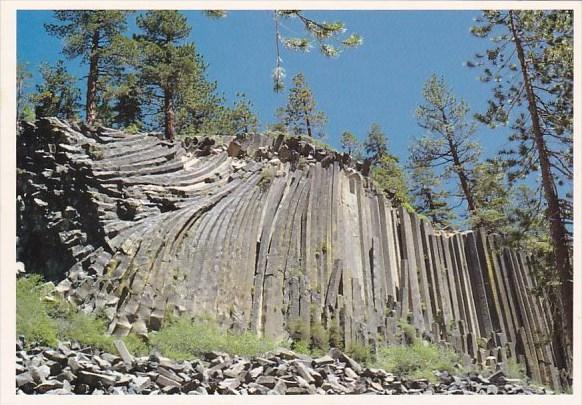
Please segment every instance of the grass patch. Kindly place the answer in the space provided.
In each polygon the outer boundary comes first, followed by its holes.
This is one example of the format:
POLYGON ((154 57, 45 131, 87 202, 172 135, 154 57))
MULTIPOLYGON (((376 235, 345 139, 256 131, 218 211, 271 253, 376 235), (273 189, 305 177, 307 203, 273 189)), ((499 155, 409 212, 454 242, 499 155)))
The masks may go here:
POLYGON ((451 373, 455 372, 455 366, 460 360, 458 354, 448 349, 432 344, 425 342, 416 342, 410 345, 402 346, 401 345, 385 347, 381 348, 378 352, 375 366, 392 373, 405 376, 416 379, 421 378, 425 378, 436 383, 436 378, 433 374, 433 371, 447 371, 451 373))
POLYGON ((213 320, 203 319, 194 321, 187 317, 179 317, 169 321, 161 330, 150 335, 150 345, 156 348, 164 356, 177 360, 184 360, 196 358, 202 354, 211 351, 220 351, 241 356, 251 356, 260 355, 281 346, 280 343, 262 339, 250 332, 245 332, 241 334, 236 334, 224 331, 213 320))
MULTIPOLYGON (((16 309, 17 315, 16 329, 17 335, 23 335, 28 346, 36 343, 52 347, 56 346, 59 340, 63 341, 68 340, 77 342, 82 345, 94 347, 112 353, 116 352, 113 342, 116 338, 107 334, 107 320, 98 314, 87 314, 78 310, 63 299, 47 297, 51 289, 50 284, 45 283, 40 275, 31 275, 26 277, 18 278, 16 286, 17 294, 17 302, 16 309)), ((132 354, 138 355, 145 355, 149 353, 149 348, 138 336, 131 334, 122 339, 132 354)))
POLYGON ((40 275, 33 275, 18 279, 16 286, 16 334, 25 336, 27 342, 37 342, 44 345, 53 346, 57 344, 58 336, 58 326, 56 321, 50 317, 48 305, 43 301, 43 297, 46 295, 47 289, 40 275))
POLYGON ((372 356, 371 357, 370 347, 360 343, 354 342, 346 346, 345 353, 356 361, 365 365, 369 364, 371 360, 372 356))

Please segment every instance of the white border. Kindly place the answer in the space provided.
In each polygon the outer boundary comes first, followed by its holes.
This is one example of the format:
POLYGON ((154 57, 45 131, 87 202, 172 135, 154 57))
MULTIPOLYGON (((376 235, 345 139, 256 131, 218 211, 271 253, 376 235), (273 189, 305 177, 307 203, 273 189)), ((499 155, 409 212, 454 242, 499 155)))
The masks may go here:
POLYGON ((247 397, 225 396, 165 396, 161 397, 139 396, 15 396, 15 273, 14 269, 16 224, 15 210, 16 178, 15 134, 16 54, 16 10, 69 9, 215 9, 238 10, 284 9, 345 10, 419 10, 516 9, 574 9, 575 26, 574 135, 574 210, 575 214, 574 235, 574 331, 575 335, 573 395, 545 396, 498 396, 494 398, 495 402, 535 405, 551 403, 558 404, 582 404, 582 383, 581 332, 582 322, 581 279, 582 261, 581 252, 582 232, 578 223, 582 195, 581 188, 575 184, 582 178, 580 158, 581 148, 581 115, 582 83, 580 79, 582 32, 582 3, 577 1, 357 1, 180 1, 171 0, 159 1, 74 0, 64 1, 0 0, 0 232, 0 404, 37 404, 57 402, 64 404, 96 404, 105 401, 116 403, 158 404, 159 401, 188 404, 232 404, 236 403, 265 404, 294 404, 300 401, 304 404, 363 404, 371 401, 375 403, 424 404, 449 403, 460 404, 466 401, 474 403, 489 403, 493 397, 475 395, 467 397, 437 395, 433 396, 355 396, 280 396, 276 397, 260 396, 247 397))

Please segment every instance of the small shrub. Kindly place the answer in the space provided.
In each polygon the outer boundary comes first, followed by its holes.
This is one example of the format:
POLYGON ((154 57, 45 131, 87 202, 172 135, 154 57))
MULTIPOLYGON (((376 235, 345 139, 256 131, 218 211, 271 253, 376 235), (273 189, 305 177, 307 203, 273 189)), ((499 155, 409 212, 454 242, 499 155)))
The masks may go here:
POLYGON ((259 181, 258 184, 261 189, 261 190, 266 191, 273 181, 274 178, 276 173, 276 169, 274 167, 270 166, 266 166, 262 168, 259 181))
POLYGON ((346 348, 345 352, 351 357, 355 360, 364 364, 368 364, 370 362, 371 358, 370 348, 363 344, 355 342, 351 342, 346 348))
POLYGON ((425 342, 415 342, 414 344, 406 346, 387 346, 380 349, 377 356, 376 366, 398 375, 406 376, 412 378, 425 378, 432 381, 436 381, 433 371, 437 370, 442 371, 454 372, 455 366, 459 361, 459 356, 451 350, 447 349, 425 342))
POLYGON ((299 340, 294 342, 293 343, 292 348, 295 352, 303 354, 310 355, 311 353, 310 349, 309 344, 307 341, 303 340, 299 340))
POLYGON ((405 343, 408 344, 414 344, 416 343, 418 339, 416 333, 417 333, 415 327, 403 321, 400 321, 398 325, 401 330, 403 335, 405 338, 405 343))
POLYGON ((47 303, 43 301, 46 291, 43 285, 42 277, 37 274, 17 279, 16 288, 16 329, 17 335, 23 335, 28 344, 35 342, 49 346, 53 346, 57 344, 57 338, 58 334, 57 323, 50 317, 47 303))
POLYGON ((104 320, 93 315, 89 315, 82 312, 73 311, 67 319, 65 319, 60 323, 59 338, 63 340, 71 340, 76 341, 83 345, 94 347, 113 353, 116 351, 113 345, 113 337, 107 334, 107 326, 104 320))
POLYGON ((309 340, 309 327, 302 319, 298 318, 289 321, 288 326, 288 330, 289 334, 293 340, 309 340))
POLYGON ((343 342, 343 338, 339 327, 335 322, 332 322, 328 330, 328 337, 329 345, 332 347, 340 348, 340 350, 344 346, 343 342))
POLYGON ((526 373, 525 366, 520 364, 513 358, 509 358, 506 363, 506 377, 514 379, 520 379, 525 381, 526 377, 526 373))
POLYGON ((150 344, 158 349, 164 356, 178 360, 185 360, 195 358, 206 352, 219 351, 246 356, 253 356, 263 354, 281 345, 266 339, 262 339, 251 333, 235 334, 222 330, 217 323, 209 320, 197 320, 193 321, 187 317, 182 316, 175 319, 158 332, 151 334, 150 344))
POLYGON ((315 322, 311 324, 311 341, 312 349, 318 349, 324 351, 329 350, 329 346, 328 335, 324 327, 319 323, 315 322))

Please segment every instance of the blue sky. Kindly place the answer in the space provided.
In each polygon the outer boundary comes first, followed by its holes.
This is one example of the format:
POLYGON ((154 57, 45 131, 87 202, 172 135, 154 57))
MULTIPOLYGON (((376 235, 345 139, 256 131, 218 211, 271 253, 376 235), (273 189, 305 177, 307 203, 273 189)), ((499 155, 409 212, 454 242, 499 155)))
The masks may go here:
MULTIPOLYGON (((423 83, 433 73, 443 75, 458 96, 464 98, 475 111, 483 111, 491 90, 477 79, 479 71, 465 67, 463 63, 488 45, 488 40, 474 38, 468 31, 479 11, 318 11, 305 12, 308 16, 326 21, 339 20, 345 22, 349 30, 364 36, 364 44, 357 49, 347 50, 337 59, 328 59, 314 50, 307 55, 284 49, 282 56, 287 75, 286 84, 290 85, 293 74, 303 72, 315 95, 318 107, 328 115, 326 130, 328 143, 339 149, 339 139, 343 130, 351 130, 362 140, 373 122, 379 123, 388 136, 390 149, 405 162, 407 149, 412 137, 421 135, 423 130, 418 127, 414 114, 416 106, 422 101, 421 92, 423 83)), ((237 92, 244 92, 254 104, 262 124, 275 122, 275 110, 286 102, 286 93, 277 94, 272 91, 271 74, 275 59, 274 26, 271 11, 232 11, 225 20, 211 20, 198 11, 184 11, 192 27, 191 38, 207 63, 209 79, 218 81, 220 91, 232 102, 237 92)), ((39 79, 38 65, 45 61, 52 63, 64 57, 60 54, 61 40, 47 35, 42 27, 44 23, 53 21, 51 11, 18 11, 17 42, 18 62, 29 62, 29 69, 35 74, 30 91, 39 79)), ((490 156, 507 141, 504 129, 491 130, 480 126, 478 133, 485 156, 490 156)), ((70 71, 79 77, 86 74, 86 67, 81 65, 78 60, 66 61, 70 71)), ((292 23, 285 23, 292 31, 287 31, 288 36, 297 36, 300 32, 292 23)), ((136 30, 132 16, 129 31, 136 30)))

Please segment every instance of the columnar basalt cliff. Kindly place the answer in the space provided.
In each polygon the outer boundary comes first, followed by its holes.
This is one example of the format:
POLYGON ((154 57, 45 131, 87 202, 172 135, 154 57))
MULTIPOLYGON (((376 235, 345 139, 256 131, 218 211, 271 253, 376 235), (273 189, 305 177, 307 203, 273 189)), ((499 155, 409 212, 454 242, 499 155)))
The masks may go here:
POLYGON ((448 343, 468 359, 503 361, 513 358, 526 366, 530 376, 557 389, 567 378, 568 365, 550 338, 551 317, 545 297, 532 292, 537 287, 528 253, 505 248, 500 237, 477 231, 451 233, 435 230, 429 222, 401 208, 393 208, 387 198, 373 189, 363 167, 345 156, 292 137, 255 135, 244 138, 192 138, 172 144, 152 134, 133 135, 106 128, 88 129, 51 118, 25 124, 18 138, 18 256, 29 271, 41 272, 60 282, 56 289, 87 311, 103 310, 111 320, 110 332, 117 335, 158 329, 167 313, 212 314, 225 326, 237 330, 249 329, 271 338, 285 337, 292 322, 316 323, 340 329, 346 346, 353 342, 376 345, 379 340, 394 344, 398 320, 408 320, 425 339, 448 343))

